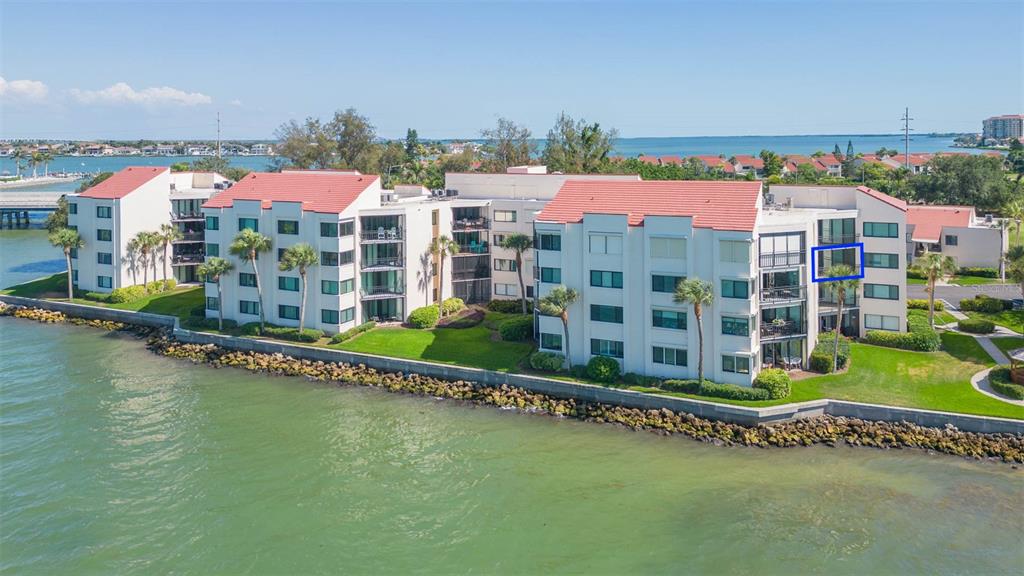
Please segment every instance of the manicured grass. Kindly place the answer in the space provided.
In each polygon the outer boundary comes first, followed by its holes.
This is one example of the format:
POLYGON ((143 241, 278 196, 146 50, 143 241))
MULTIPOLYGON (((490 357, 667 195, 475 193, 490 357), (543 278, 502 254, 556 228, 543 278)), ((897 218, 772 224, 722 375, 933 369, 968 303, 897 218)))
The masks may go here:
MULTIPOLYGON (((936 310, 934 320, 936 326, 956 322, 956 319, 949 312, 936 310)), ((927 321, 928 314, 928 310, 908 309, 907 313, 909 317, 919 317, 927 321)))
POLYGON ((949 280, 949 283, 964 286, 984 285, 998 283, 1001 281, 997 278, 993 278, 974 276, 955 276, 949 280))
POLYGON ((995 337, 990 339, 1000 350, 1007 354, 1012 350, 1020 348, 1024 348, 1024 337, 995 337))
POLYGON ((32 298, 37 298, 45 294, 62 294, 67 295, 66 272, 60 272, 47 277, 41 278, 13 286, 0 290, 0 294, 6 294, 14 296, 32 298))
POLYGON ((75 298, 75 303, 157 314, 176 316, 180 319, 188 318, 191 310, 197 307, 204 306, 205 298, 203 286, 176 289, 170 292, 157 293, 136 301, 128 303, 116 304, 103 303, 85 299, 75 298))
POLYGON ((972 312, 965 312, 970 318, 980 318, 989 320, 1000 326, 1005 327, 1017 333, 1024 333, 1024 310, 1005 310, 998 313, 972 312))
POLYGON ((908 277, 906 281, 908 285, 923 285, 927 283, 927 281, 923 279, 913 278, 908 277))

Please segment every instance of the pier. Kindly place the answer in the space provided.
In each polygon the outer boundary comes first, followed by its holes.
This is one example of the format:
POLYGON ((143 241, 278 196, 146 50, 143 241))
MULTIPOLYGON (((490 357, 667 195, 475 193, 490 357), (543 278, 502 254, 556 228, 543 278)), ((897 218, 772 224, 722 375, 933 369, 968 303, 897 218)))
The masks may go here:
POLYGON ((29 212, 51 212, 57 210, 59 199, 64 196, 66 192, 38 191, 30 192, 8 192, 0 193, 0 228, 6 223, 11 228, 29 226, 29 212))

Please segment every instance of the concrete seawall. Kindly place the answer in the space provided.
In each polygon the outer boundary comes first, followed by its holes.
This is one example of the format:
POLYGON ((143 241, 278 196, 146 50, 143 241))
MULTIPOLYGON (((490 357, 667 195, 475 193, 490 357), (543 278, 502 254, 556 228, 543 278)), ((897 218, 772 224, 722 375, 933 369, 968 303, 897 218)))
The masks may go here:
POLYGON ((249 338, 241 338, 186 330, 179 327, 177 318, 173 317, 67 303, 0 295, 0 301, 13 305, 55 310, 74 316, 171 329, 175 338, 185 343, 217 345, 227 349, 284 355, 316 361, 361 364, 381 371, 409 373, 449 380, 461 380, 489 386, 508 385, 559 398, 572 398, 580 401, 616 405, 641 409, 668 409, 676 412, 689 413, 703 418, 745 425, 768 424, 821 416, 826 414, 878 421, 907 422, 929 427, 953 426, 964 431, 984 433, 1007 433, 1024 435, 1024 420, 987 417, 826 399, 760 408, 724 404, 708 401, 659 395, 531 376, 358 353, 249 338))

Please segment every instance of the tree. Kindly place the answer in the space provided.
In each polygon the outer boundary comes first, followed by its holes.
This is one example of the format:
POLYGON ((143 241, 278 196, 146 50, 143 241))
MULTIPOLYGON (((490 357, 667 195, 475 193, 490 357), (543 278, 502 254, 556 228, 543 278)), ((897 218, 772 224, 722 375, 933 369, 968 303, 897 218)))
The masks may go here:
POLYGON ((698 366, 698 381, 703 382, 704 367, 703 342, 704 344, 702 317, 704 306, 710 306, 714 299, 714 291, 711 283, 700 279, 686 279, 678 282, 673 295, 673 301, 681 304, 688 303, 692 305, 698 330, 698 351, 699 355, 698 366))
POLYGON ((481 130, 481 136, 487 140, 483 148, 491 155, 488 162, 490 170, 498 172, 503 172, 510 166, 524 165, 530 162, 534 147, 531 138, 532 134, 529 129, 505 118, 499 118, 497 124, 494 128, 481 130))
POLYGON ((1011 219, 1015 222, 1015 226, 1017 238, 1017 244, 1022 244, 1021 231, 1022 233, 1022 224, 1024 224, 1024 199, 1018 199, 1013 201, 1007 202, 1002 211, 1005 218, 1011 219))
POLYGON ((1005 205, 1015 195, 1013 183, 1004 174, 1002 159, 984 155, 941 155, 933 158, 929 163, 929 169, 927 173, 916 176, 911 181, 916 199, 928 203, 956 205, 974 205, 981 211, 994 211, 1005 205))
POLYGON ((49 151, 45 152, 40 152, 40 160, 44 167, 44 176, 48 176, 48 167, 49 163, 53 160, 53 154, 49 151))
POLYGON ((322 125, 319 119, 309 117, 301 124, 293 120, 281 125, 274 134, 278 142, 275 148, 278 157, 286 159, 291 166, 303 169, 321 169, 330 167, 333 163, 336 149, 336 143, 329 132, 328 127, 322 125))
POLYGON ((538 300, 538 308, 541 314, 548 316, 557 317, 562 321, 564 339, 563 348, 565 355, 567 366, 572 367, 570 352, 569 327, 569 309, 579 298, 578 292, 574 289, 559 285, 555 287, 546 295, 538 300))
POLYGON ((262 334, 264 329, 265 317, 261 283, 257 262, 260 253, 268 252, 272 246, 272 241, 269 237, 247 228, 239 232, 235 237, 229 249, 231 254, 251 264, 255 278, 258 300, 260 324, 260 333, 262 334))
POLYGON ((179 240, 183 237, 181 230, 175 224, 167 223, 161 224, 159 232, 157 234, 162 245, 163 253, 163 274, 165 283, 168 277, 167 267, 170 257, 168 250, 174 241, 179 240))
POLYGON ((171 172, 186 172, 191 170, 191 165, 187 162, 177 162, 170 165, 171 172))
POLYGON ((881 159, 885 157, 889 157, 897 155, 899 153, 896 149, 891 149, 884 147, 879 148, 875 153, 878 158, 881 159))
POLYGON ((1020 183, 1024 175, 1024 146, 1019 139, 1014 138, 1010 141, 1009 150, 1006 160, 1008 169, 1016 174, 1016 182, 1020 183))
POLYGON ((443 275, 444 263, 447 256, 458 254, 460 247, 457 242, 445 235, 440 235, 432 241, 429 250, 432 255, 439 258, 439 274, 440 278, 438 299, 439 317, 444 317, 443 296, 444 277, 443 275))
POLYGON ((856 293, 860 283, 859 279, 850 276, 855 276, 853 268, 845 264, 838 264, 830 267, 826 272, 825 276, 834 279, 828 281, 831 290, 835 292, 837 301, 837 313, 834 339, 833 362, 833 372, 838 371, 838 360, 839 342, 842 325, 843 309, 848 292, 856 293))
POLYGON ((29 157, 29 165, 32 169, 32 177, 35 178, 37 177, 37 169, 38 165, 42 163, 42 154, 39 152, 32 152, 29 157))
POLYGON ((68 224, 68 204, 66 196, 61 196, 58 200, 56 210, 47 216, 45 224, 46 229, 51 233, 63 228, 67 228, 68 224))
POLYGON ((113 175, 113 172, 102 172, 97 174, 90 179, 80 184, 76 190, 76 193, 80 193, 104 181, 113 175))
POLYGON ((71 257, 74 250, 80 249, 84 246, 84 242, 77 231, 69 228, 62 228, 49 234, 49 241, 53 246, 61 248, 64 252, 67 269, 67 281, 68 299, 70 302, 73 298, 73 278, 71 257))
POLYGON ((355 108, 351 108, 336 112, 330 123, 326 126, 326 130, 333 140, 341 167, 363 170, 367 169, 366 155, 373 148, 377 137, 374 126, 369 122, 368 118, 358 114, 355 108))
POLYGON ((223 293, 222 289, 221 278, 230 272, 234 267, 232 263, 225 259, 217 257, 211 257, 197 268, 197 272, 200 276, 212 281, 217 284, 218 300, 218 330, 223 331, 223 293))
POLYGON ((1024 245, 1018 245, 1009 249, 1005 255, 1006 263, 1006 273, 1008 277, 1020 286, 1022 295, 1024 298, 1024 245))
POLYGON ((520 233, 506 235, 501 243, 501 247, 514 251, 516 266, 522 299, 522 313, 527 314, 526 303, 526 295, 522 269, 523 267, 523 253, 533 247, 533 239, 528 235, 520 233))
POLYGON ((140 255, 140 243, 137 236, 130 238, 126 244, 125 258, 125 262, 129 269, 132 275, 132 284, 137 285, 137 272, 140 255))
POLYGON ((927 282, 927 286, 926 290, 929 295, 929 323, 934 328, 934 297, 936 280, 953 275, 957 270, 957 266, 955 260, 949 256, 944 256, 938 253, 927 253, 916 259, 910 268, 925 277, 927 282))
POLYGON ((214 156, 207 156, 191 162, 191 170, 199 172, 215 172, 223 175, 227 171, 230 166, 229 162, 226 158, 214 156))
POLYGON ((591 173, 600 172, 602 167, 608 162, 609 155, 613 148, 613 142, 618 136, 616 129, 602 130, 599 123, 588 124, 583 119, 576 121, 563 111, 559 115, 553 128, 548 132, 546 145, 541 158, 550 171, 558 171, 566 173, 591 173))
POLYGON ((844 162, 844 156, 837 142, 834 147, 833 154, 837 161, 841 163, 844 162))
POLYGON ((765 176, 769 176, 780 175, 783 164, 781 157, 773 151, 765 149, 760 152, 759 156, 764 164, 763 172, 765 176))
POLYGON ((310 267, 318 265, 319 261, 317 252, 309 243, 299 243, 288 248, 283 252, 279 267, 280 271, 290 271, 297 268, 300 277, 301 289, 301 302, 299 314, 299 332, 303 332, 307 295, 307 273, 310 267))
POLYGON ((408 161, 413 162, 418 161, 420 154, 420 146, 418 138, 418 133, 416 129, 408 128, 405 140, 405 151, 408 161))
POLYGON ((22 162, 28 157, 28 153, 24 150, 20 148, 16 148, 11 156, 15 164, 16 170, 16 175, 20 180, 20 174, 22 167, 22 162))
POLYGON ((144 275, 143 285, 148 287, 148 265, 152 262, 154 273, 154 279, 156 278, 155 255, 154 251, 160 242, 155 232, 140 231, 132 239, 138 247, 139 259, 144 275))

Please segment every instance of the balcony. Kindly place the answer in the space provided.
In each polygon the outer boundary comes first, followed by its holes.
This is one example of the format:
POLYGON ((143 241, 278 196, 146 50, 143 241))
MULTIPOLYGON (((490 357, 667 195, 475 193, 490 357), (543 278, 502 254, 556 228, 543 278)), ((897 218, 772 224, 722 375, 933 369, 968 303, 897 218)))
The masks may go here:
MULTIPOLYGON (((819 313, 835 313, 838 307, 838 303, 836 297, 821 297, 818 301, 819 313)), ((859 299, 855 296, 853 297, 847 297, 843 305, 844 311, 850 309, 859 307, 859 299)))
POLYGON ((767 322, 762 322, 760 326, 760 333, 761 339, 783 338, 806 334, 806 323, 802 321, 784 321, 780 322, 776 321, 771 321, 767 322))
POLYGON ((457 219, 452 222, 452 230, 483 230, 489 228, 489 219, 482 217, 475 218, 465 218, 457 219))
POLYGON ((196 265, 204 263, 204 254, 180 254, 172 256, 172 265, 196 265))
POLYGON ((802 250, 795 252, 785 252, 765 254, 760 254, 760 268, 772 268, 791 267, 801 265, 805 263, 805 254, 802 250))
POLYGON ((199 212, 183 212, 181 213, 172 213, 171 218, 172 222, 202 221, 204 221, 205 217, 203 213, 199 212))
POLYGON ((360 296, 364 299, 377 299, 399 297, 404 295, 405 289, 403 284, 392 284, 394 285, 374 286, 369 286, 360 288, 360 296))
POLYGON ((400 256, 395 256, 391 257, 384 257, 364 258, 360 260, 360 268, 363 270, 372 270, 377 269, 381 270, 386 269, 393 269, 404 268, 404 258, 400 256))
POLYGON ((377 243, 402 241, 404 237, 404 229, 400 227, 394 227, 388 228, 380 227, 372 231, 363 231, 360 236, 362 242, 367 243, 377 243))
POLYGON ((474 255, 489 254, 489 243, 485 241, 478 242, 476 241, 472 241, 467 244, 459 244, 459 252, 455 255, 459 256, 474 255))
POLYGON ((180 238, 176 239, 173 243, 183 243, 204 242, 204 231, 190 231, 188 232, 183 232, 180 238))
POLYGON ((830 235, 818 236, 818 244, 822 245, 849 244, 857 241, 860 235, 858 234, 834 234, 830 235))
POLYGON ((770 304, 801 301, 806 299, 806 286, 788 286, 784 287, 765 288, 760 290, 760 300, 762 304, 770 304))

